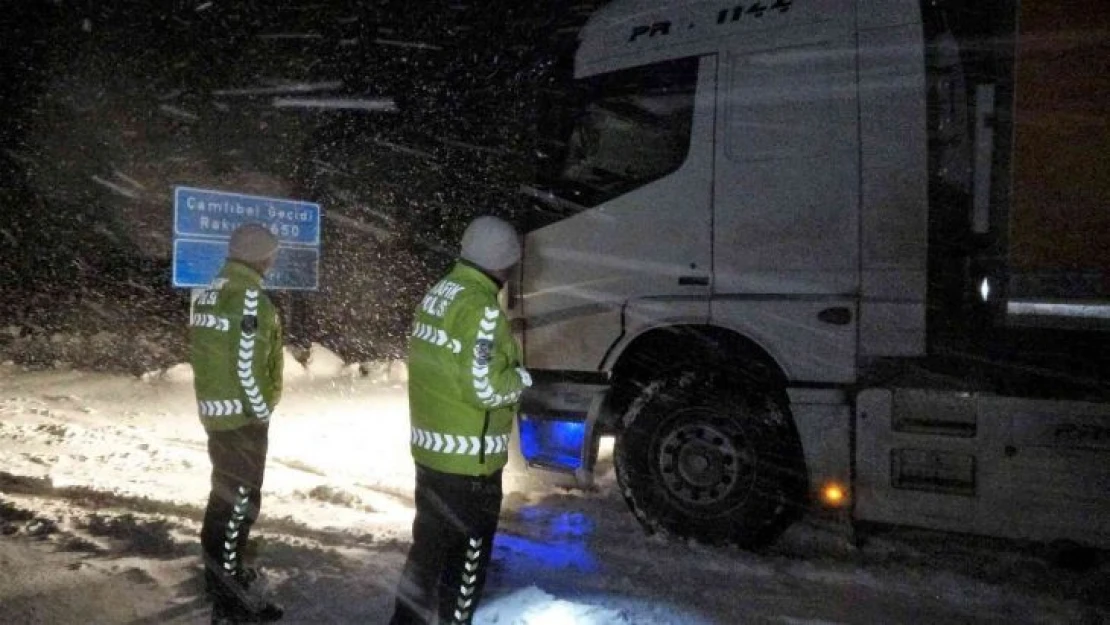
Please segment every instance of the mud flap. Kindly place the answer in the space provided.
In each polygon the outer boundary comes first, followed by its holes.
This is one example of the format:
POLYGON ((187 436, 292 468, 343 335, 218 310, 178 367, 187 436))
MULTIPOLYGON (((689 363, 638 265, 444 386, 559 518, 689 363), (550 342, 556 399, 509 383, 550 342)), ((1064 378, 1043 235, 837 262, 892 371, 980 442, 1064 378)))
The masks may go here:
POLYGON ((545 481, 581 488, 589 488, 593 483, 593 471, 598 449, 597 423, 608 385, 561 382, 553 382, 535 385, 523 396, 517 424, 520 436, 520 451, 529 470, 544 473, 545 481))

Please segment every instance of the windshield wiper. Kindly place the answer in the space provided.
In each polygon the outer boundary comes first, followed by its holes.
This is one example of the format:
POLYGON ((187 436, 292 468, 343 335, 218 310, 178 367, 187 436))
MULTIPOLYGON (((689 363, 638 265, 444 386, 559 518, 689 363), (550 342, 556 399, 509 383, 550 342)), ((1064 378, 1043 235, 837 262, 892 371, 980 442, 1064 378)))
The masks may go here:
POLYGON ((529 185, 521 185, 518 190, 522 194, 537 201, 544 206, 566 215, 575 214, 587 210, 588 207, 555 195, 552 191, 529 185))

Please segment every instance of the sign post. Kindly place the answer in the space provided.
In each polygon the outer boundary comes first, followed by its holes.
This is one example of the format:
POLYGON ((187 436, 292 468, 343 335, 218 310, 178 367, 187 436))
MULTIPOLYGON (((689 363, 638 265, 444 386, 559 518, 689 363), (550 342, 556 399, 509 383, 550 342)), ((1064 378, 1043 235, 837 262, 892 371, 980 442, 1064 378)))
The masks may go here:
POLYGON ((263 283, 266 288, 274 290, 317 290, 319 285, 319 264, 321 207, 316 203, 178 186, 174 191, 173 286, 181 288, 205 288, 213 281, 224 262, 232 232, 242 224, 258 223, 269 229, 280 242, 276 262, 263 283))

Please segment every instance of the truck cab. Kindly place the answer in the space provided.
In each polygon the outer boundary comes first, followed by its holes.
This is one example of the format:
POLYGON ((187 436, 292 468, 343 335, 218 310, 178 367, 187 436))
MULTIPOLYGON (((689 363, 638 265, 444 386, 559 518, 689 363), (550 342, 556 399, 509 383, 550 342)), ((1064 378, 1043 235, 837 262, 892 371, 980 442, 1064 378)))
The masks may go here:
MULTIPOLYGON (((832 507, 850 518, 1016 537, 1110 544, 1110 414, 1099 364, 1076 367, 1060 342, 1089 346, 1105 343, 1106 290, 1096 277, 1087 291, 1043 294, 1022 273, 1017 254, 1033 245, 1045 259, 1053 249, 1025 230, 1056 196, 1042 183, 1038 201, 1020 176, 1041 179, 1045 146, 1069 153, 1088 192, 1073 195, 1090 214, 1087 236, 1107 240, 1105 158, 1070 154, 1078 147, 1022 117, 1039 104, 1026 70, 1040 48, 1022 48, 1048 22, 1057 30, 1068 5, 1020 27, 1015 3, 830 0, 725 3, 631 0, 603 6, 580 32, 572 89, 546 120, 552 154, 547 171, 524 192, 531 198, 521 272, 510 302, 536 388, 525 397, 520 423, 522 450, 531 467, 589 483, 599 435, 614 433, 617 477, 630 508, 648 530, 747 546, 767 544, 804 511, 832 507)), ((1110 276, 1106 250, 1096 244, 1061 267, 1064 274, 1110 276)), ((1105 114, 1078 146, 1106 145, 1105 114)))

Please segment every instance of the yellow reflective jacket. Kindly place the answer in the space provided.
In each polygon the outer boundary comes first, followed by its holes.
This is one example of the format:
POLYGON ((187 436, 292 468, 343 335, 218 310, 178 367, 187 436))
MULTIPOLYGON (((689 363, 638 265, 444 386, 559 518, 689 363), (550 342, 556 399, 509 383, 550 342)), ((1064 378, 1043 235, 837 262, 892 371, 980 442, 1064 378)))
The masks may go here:
POLYGON ((268 420, 281 397, 283 364, 282 330, 277 310, 261 287, 262 276, 246 265, 235 261, 228 261, 212 285, 194 299, 190 323, 190 360, 193 370, 198 413, 207 431, 232 430, 253 422, 268 420))
POLYGON ((497 300, 499 288, 493 279, 475 267, 459 261, 448 275, 431 288, 417 309, 410 340, 409 363, 409 399, 411 423, 411 451, 416 462, 431 469, 460 475, 488 475, 502 468, 507 462, 509 437, 521 394, 532 381, 520 365, 521 353, 497 300))

